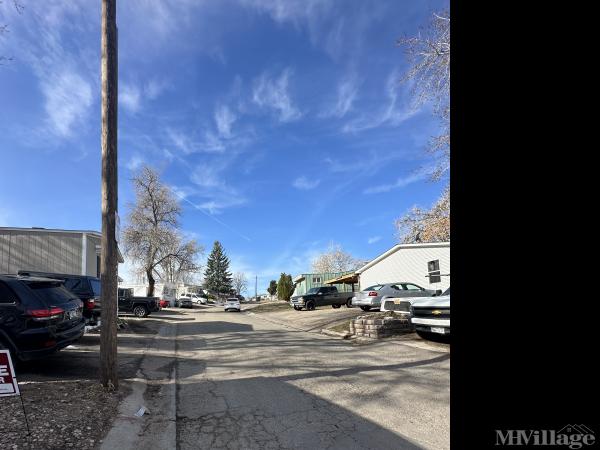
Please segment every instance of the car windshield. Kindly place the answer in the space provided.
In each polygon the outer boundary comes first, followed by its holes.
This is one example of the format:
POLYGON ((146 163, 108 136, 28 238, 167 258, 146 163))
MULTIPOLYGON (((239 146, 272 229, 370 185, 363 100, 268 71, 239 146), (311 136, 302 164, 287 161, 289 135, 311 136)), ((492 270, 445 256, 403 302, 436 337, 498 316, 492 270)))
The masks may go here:
POLYGON ((369 287, 365 289, 363 290, 365 291, 377 291, 381 289, 382 289, 383 285, 374 285, 369 287))
POLYGON ((52 283, 32 283, 28 285, 37 295, 45 301, 48 306, 55 306, 67 303, 74 299, 74 295, 61 285, 52 283))
POLYGON ((92 290, 94 294, 94 296, 99 297, 100 297, 101 293, 101 285, 100 280, 95 279, 91 279, 89 280, 92 287, 92 290))
POLYGON ((444 291, 442 295, 447 296, 445 295, 450 295, 450 287, 445 291, 444 291))
POLYGON ((312 288, 307 291, 307 294, 316 294, 319 290, 319 288, 312 288))

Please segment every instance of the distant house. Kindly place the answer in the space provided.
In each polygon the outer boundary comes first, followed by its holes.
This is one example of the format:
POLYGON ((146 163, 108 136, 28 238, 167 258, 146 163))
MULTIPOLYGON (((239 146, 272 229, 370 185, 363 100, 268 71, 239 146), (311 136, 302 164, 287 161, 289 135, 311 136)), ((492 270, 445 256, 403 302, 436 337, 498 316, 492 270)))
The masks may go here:
POLYGON ((412 282, 425 288, 446 290, 450 285, 450 242, 445 242, 434 243, 399 244, 375 258, 355 272, 359 278, 361 290, 377 284, 405 281, 412 282))
MULTIPOLYGON (((293 279, 294 285, 294 289, 293 296, 302 295, 312 288, 317 287, 325 286, 327 281, 337 279, 346 275, 351 275, 355 272, 349 271, 344 272, 330 273, 314 273, 302 274, 293 279)), ((352 284, 335 284, 339 292, 351 292, 354 290, 352 284)))
MULTIPOLYGON (((32 228, 0 227, 0 273, 15 274, 20 270, 26 270, 94 276, 100 277, 101 233, 92 231, 32 228)), ((125 262, 119 250, 118 255, 119 264, 125 262)))

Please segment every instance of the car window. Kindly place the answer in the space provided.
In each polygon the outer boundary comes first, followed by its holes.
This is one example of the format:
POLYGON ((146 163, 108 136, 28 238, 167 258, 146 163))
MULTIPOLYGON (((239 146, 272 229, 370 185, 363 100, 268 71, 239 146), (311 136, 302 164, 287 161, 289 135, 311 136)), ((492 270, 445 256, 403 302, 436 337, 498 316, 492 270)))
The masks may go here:
POLYGON ((307 294, 314 294, 318 292, 319 288, 312 288, 307 291, 307 294))
POLYGON ((0 304, 12 303, 16 302, 17 298, 17 297, 12 291, 5 283, 1 282, 0 283, 0 304))
POLYGON ((43 299, 48 306, 55 306, 67 303, 68 302, 75 298, 74 295, 62 286, 54 283, 37 282, 33 283, 28 283, 28 287, 38 296, 36 297, 43 299))
POLYGON ((406 283, 402 285, 404 286, 406 290, 419 290, 420 292, 421 288, 418 286, 413 284, 406 283))
POLYGON ((383 286, 384 285, 375 285, 368 287, 363 290, 365 291, 376 291, 380 290, 383 286))
POLYGON ((447 296, 445 295, 450 295, 450 287, 445 291, 444 291, 442 295, 447 296))
POLYGON ((388 287, 394 290, 398 290, 399 291, 403 289, 397 285, 391 285, 388 287))
POLYGON ((100 297, 101 293, 101 284, 100 280, 94 279, 89 279, 90 282, 94 296, 100 297))
POLYGON ((78 278, 71 278, 65 280, 64 285, 67 289, 72 291, 75 292, 75 291, 84 289, 82 282, 82 279, 78 278))

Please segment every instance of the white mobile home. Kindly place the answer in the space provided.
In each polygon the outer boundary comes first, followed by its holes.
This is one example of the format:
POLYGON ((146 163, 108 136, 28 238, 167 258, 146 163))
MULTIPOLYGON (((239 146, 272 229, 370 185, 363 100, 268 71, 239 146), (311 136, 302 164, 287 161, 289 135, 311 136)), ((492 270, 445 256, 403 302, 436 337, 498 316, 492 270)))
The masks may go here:
MULTIPOLYGON (((29 228, 9 227, 0 227, 0 273, 16 274, 20 270, 26 270, 67 274, 86 275, 96 277, 100 277, 101 233, 88 230, 75 230, 49 229, 38 227, 29 228)), ((118 262, 123 263, 123 257, 118 249, 118 262)))
POLYGON ((401 244, 396 245, 389 250, 374 259, 356 271, 359 276, 360 285, 361 289, 377 284, 403 281, 412 282, 425 288, 445 291, 450 285, 450 243, 446 242, 436 243, 401 244))

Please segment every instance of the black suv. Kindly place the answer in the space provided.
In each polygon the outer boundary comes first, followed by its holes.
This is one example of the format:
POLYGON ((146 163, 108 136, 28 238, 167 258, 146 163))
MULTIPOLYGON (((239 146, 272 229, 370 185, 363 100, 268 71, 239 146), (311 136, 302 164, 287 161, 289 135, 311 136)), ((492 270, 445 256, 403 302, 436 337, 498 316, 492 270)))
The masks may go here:
POLYGON ((14 275, 0 275, 0 349, 8 349, 14 359, 23 361, 46 356, 63 348, 80 339, 84 333, 85 322, 82 315, 83 305, 80 299, 64 287, 61 281, 53 279, 14 275))
POLYGON ((17 274, 22 275, 49 278, 62 280, 66 288, 73 293, 82 301, 84 306, 83 315, 87 324, 96 324, 101 315, 100 299, 101 287, 100 278, 83 275, 61 274, 57 273, 20 270, 17 274))

